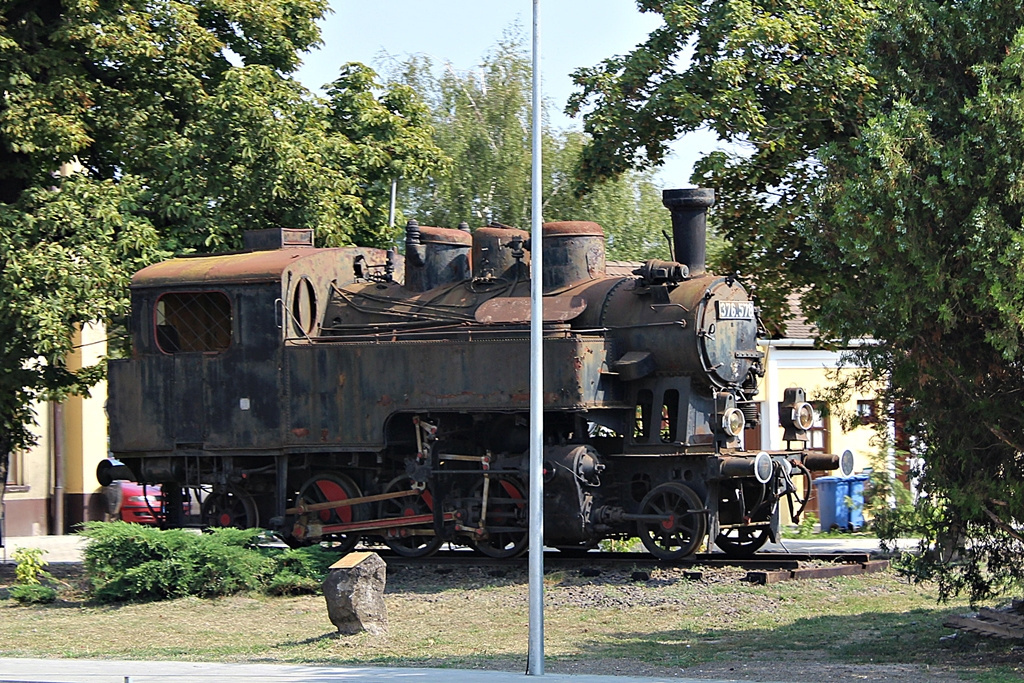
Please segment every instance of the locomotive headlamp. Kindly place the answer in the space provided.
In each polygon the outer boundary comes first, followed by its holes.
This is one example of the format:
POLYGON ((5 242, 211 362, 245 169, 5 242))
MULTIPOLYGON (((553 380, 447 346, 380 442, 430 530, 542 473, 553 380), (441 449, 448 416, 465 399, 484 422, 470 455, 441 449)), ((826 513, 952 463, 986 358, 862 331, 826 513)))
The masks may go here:
POLYGON ((718 392, 716 399, 716 423, 714 428, 718 433, 719 440, 729 440, 734 439, 742 434, 746 421, 742 411, 737 408, 735 397, 731 392, 718 392))
POLYGON ((805 430, 810 429, 813 424, 814 418, 814 410, 810 403, 804 402, 793 407, 793 422, 798 429, 805 430))
POLYGON ((757 454, 754 463, 754 476, 759 483, 765 484, 770 482, 773 468, 773 463, 772 459, 767 452, 762 451, 757 454))
POLYGON ((724 432, 730 436, 735 437, 740 435, 744 429, 746 420, 741 410, 734 408, 730 408, 722 415, 722 428, 724 432))
POLYGON ((788 441, 807 441, 807 432, 812 426, 814 422, 814 408, 806 400, 806 394, 802 388, 787 388, 784 393, 784 399, 779 405, 779 418, 784 430, 783 440, 788 441))

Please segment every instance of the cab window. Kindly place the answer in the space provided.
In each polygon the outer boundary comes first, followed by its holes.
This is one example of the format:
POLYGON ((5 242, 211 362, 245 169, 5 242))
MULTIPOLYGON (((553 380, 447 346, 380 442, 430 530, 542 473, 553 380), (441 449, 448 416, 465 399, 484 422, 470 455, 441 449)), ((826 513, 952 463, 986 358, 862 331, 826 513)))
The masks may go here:
POLYGON ((155 336, 158 348, 163 352, 169 354, 197 352, 214 353, 227 349, 231 342, 232 317, 231 302, 223 292, 182 292, 164 294, 157 300, 155 315, 155 336))

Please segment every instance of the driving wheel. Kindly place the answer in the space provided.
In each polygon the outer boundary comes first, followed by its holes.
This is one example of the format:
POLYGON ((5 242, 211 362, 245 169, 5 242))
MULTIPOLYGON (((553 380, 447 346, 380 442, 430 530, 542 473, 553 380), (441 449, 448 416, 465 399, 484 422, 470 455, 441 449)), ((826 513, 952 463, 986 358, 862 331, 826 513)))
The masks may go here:
MULTIPOLYGON (((302 485, 298 498, 300 502, 306 505, 339 501, 362 497, 359 487, 351 478, 340 474, 322 473, 313 476, 302 485)), ((365 505, 355 505, 311 512, 310 516, 313 521, 324 526, 342 524, 348 524, 366 519, 365 505)), ((337 543, 336 550, 344 554, 350 552, 360 540, 359 532, 353 533, 330 533, 322 535, 319 540, 337 543)), ((311 539, 308 543, 317 542, 311 539)))
MULTIPOLYGON (((433 519, 428 522, 409 526, 397 526, 382 530, 384 541, 395 552, 405 557, 425 557, 435 553, 442 543, 442 539, 435 534, 433 519)), ((414 480, 405 474, 394 479, 388 484, 386 492, 410 491, 410 495, 381 501, 378 515, 383 519, 432 515, 434 502, 431 492, 425 488, 421 490, 413 489, 414 480)))
POLYGON ((722 530, 715 540, 715 544, 730 557, 742 558, 751 556, 769 540, 769 529, 764 527, 738 527, 722 530))
POLYGON ((224 487, 217 487, 207 496, 202 505, 201 514, 203 526, 211 528, 223 528, 232 527, 242 529, 255 527, 259 526, 258 512, 255 500, 248 492, 234 485, 228 485, 224 487))
POLYGON ((707 534, 706 512, 700 498, 689 486, 674 481, 658 485, 645 496, 640 505, 641 514, 660 517, 660 520, 638 520, 638 535, 649 552, 660 559, 670 560, 685 557, 695 552, 707 534))

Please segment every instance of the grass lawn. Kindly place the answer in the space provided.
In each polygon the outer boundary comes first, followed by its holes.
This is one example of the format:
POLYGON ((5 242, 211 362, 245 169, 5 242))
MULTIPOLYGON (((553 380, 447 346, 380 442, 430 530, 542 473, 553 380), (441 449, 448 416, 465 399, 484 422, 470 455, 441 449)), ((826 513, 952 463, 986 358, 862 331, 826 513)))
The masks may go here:
MULTIPOLYGON (((909 584, 890 573, 755 586, 744 581, 740 570, 707 569, 704 581, 688 581, 679 569, 657 569, 646 582, 632 582, 629 571, 607 570, 593 578, 571 568, 545 576, 545 652, 550 672, 816 681, 849 677, 898 681, 1024 681, 1024 646, 965 635, 942 639, 954 632, 941 625, 946 616, 970 611, 964 602, 937 605, 934 586, 909 584)), ((305 663, 524 669, 527 649, 528 587, 525 569, 421 567, 390 570, 386 597, 390 623, 387 636, 338 636, 329 620, 322 596, 272 597, 244 595, 212 600, 190 598, 157 603, 97 604, 88 600, 76 570, 62 569, 61 599, 52 605, 22 606, 6 596, 14 571, 4 566, 0 575, 0 657, 66 657, 305 663)))

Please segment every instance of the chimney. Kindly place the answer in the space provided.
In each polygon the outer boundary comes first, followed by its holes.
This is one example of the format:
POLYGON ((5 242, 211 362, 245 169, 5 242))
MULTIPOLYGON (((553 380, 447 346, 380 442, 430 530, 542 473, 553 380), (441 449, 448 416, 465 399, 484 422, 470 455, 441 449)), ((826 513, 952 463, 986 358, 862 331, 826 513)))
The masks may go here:
POLYGON ((706 211, 715 201, 714 189, 691 188, 663 190, 663 204, 671 211, 675 261, 687 265, 691 276, 699 276, 705 272, 706 247, 706 211))

